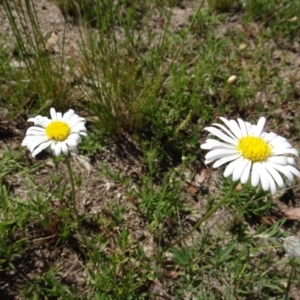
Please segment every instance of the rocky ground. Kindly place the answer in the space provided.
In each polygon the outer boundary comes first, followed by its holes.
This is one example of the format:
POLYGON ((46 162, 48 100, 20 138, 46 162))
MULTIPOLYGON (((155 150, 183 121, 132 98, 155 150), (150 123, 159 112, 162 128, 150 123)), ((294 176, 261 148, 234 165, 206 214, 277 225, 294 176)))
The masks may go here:
MULTIPOLYGON (((144 250, 149 257, 153 256, 160 244, 173 241, 169 240, 157 242, 151 233, 136 205, 139 199, 128 196, 128 191, 137 189, 139 184, 139 178, 145 171, 141 150, 136 142, 129 135, 124 134, 123 141, 118 143, 110 141, 92 157, 87 157, 82 155, 70 157, 76 173, 82 175, 82 181, 81 186, 76 195, 77 203, 80 215, 90 214, 100 215, 104 218, 110 218, 110 208, 116 204, 128 208, 123 221, 130 230, 133 239, 143 243, 144 250), (132 180, 130 186, 124 186, 121 181, 107 174, 119 174, 132 180)), ((0 273, 0 294, 4 295, 5 299, 25 299, 20 295, 19 286, 24 282, 38 277, 48 266, 54 266, 62 272, 62 279, 71 285, 75 286, 79 293, 83 292, 87 275, 81 265, 81 253, 76 252, 76 245, 64 244, 58 247, 54 247, 55 241, 45 242, 45 238, 55 235, 55 225, 46 232, 32 224, 28 229, 33 242, 26 250, 24 255, 18 263, 18 270, 0 273)), ((71 19, 63 15, 52 1, 42 0, 32 0, 35 6, 40 28, 45 40, 47 48, 52 54, 54 59, 64 48, 65 58, 80 54, 79 49, 79 28, 71 19)), ((197 161, 185 172, 186 183, 182 188, 182 198, 193 212, 185 216, 181 216, 179 230, 186 232, 204 214, 207 195, 216 193, 220 173, 205 167, 199 150, 197 161)), ((19 197, 26 201, 30 193, 39 191, 41 187, 51 190, 51 184, 48 174, 67 173, 64 164, 55 165, 50 156, 44 154, 33 160, 28 152, 22 149, 26 154, 26 159, 35 163, 47 161, 42 166, 30 174, 35 179, 30 184, 30 191, 24 183, 25 178, 18 174, 9 175, 6 179, 11 186, 14 195, 19 197)), ((273 53, 274 65, 281 65, 282 70, 281 76, 295 85, 296 99, 300 98, 300 55, 300 40, 296 41, 287 48, 280 48, 271 40, 269 46, 273 53)), ((300 143, 294 119, 299 113, 298 103, 290 102, 287 98, 278 109, 272 119, 268 120, 269 127, 277 126, 277 133, 287 137, 298 136, 291 141, 296 148, 300 143)), ((16 151, 20 151, 20 144, 25 130, 26 117, 22 115, 12 120, 8 120, 5 105, 0 112, 0 145, 5 145, 16 151)), ((199 1, 182 1, 172 12, 171 28, 175 31, 188 25, 189 19, 199 5, 199 1)), ((239 15, 234 15, 218 28, 220 35, 234 34, 240 31, 249 31, 249 36, 257 34, 260 29, 258 25, 254 23, 248 28, 244 28, 238 23, 239 15)), ((272 222, 285 213, 281 212, 300 205, 300 190, 298 186, 290 193, 285 196, 285 203, 277 199, 273 199, 279 203, 278 214, 267 216, 263 222, 272 222)), ((5 44, 5 50, 14 52, 15 47, 15 39, 3 6, 0 4, 0 34, 6 37, 5 44)), ((207 226, 211 228, 220 226, 232 217, 222 208, 209 221, 207 226)), ((273 99, 258 90, 256 102, 267 102, 273 99)), ((160 30, 158 15, 154 15, 149 24, 155 30, 160 30)), ((11 65, 17 68, 24 67, 18 59, 12 55, 11 65)), ((287 211, 286 216, 292 219, 299 219, 297 212, 287 211)), ((90 223, 90 232, 91 236, 100 229, 90 223)), ((51 207, 63 205, 54 197, 51 201, 51 207)), ((113 231, 102 233, 108 238, 120 229, 116 227, 113 231)), ((294 299, 300 299, 299 292, 294 291, 294 299)), ((16 11, 14 16, 18 25, 20 20, 16 11)), ((157 283, 153 282, 151 289, 157 289, 157 283)), ((68 178, 63 178, 61 183, 68 183, 68 178)), ((111 246, 105 251, 113 251, 111 246)), ((111 245, 115 242, 111 238, 111 245)))

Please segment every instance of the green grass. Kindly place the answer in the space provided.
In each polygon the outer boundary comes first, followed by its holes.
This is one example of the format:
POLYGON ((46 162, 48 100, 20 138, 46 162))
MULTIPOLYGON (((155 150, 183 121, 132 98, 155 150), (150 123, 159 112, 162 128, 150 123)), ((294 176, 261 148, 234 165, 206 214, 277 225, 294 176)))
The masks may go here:
POLYGON ((199 146, 207 136, 204 128, 222 116, 255 122, 262 115, 267 116, 269 129, 288 138, 295 147, 299 138, 297 75, 293 56, 297 51, 297 35, 300 29, 298 0, 282 1, 273 0, 237 1, 211 0, 192 8, 193 15, 184 19, 183 26, 179 26, 173 15, 184 10, 180 1, 89 1, 53 0, 69 22, 79 30, 78 48, 70 54, 64 43, 59 44, 60 52, 53 56, 46 48, 47 36, 43 36, 32 0, 14 1, 3 0, 3 4, 16 40, 12 53, 5 48, 6 37, 0 36, 0 110, 0 134, 8 126, 11 133, 0 139, 0 291, 9 300, 21 294, 25 299, 156 299, 160 296, 171 299, 293 299, 292 288, 299 288, 299 273, 292 273, 292 262, 283 253, 280 237, 297 234, 297 225, 279 218, 270 223, 264 221, 265 216, 273 216, 277 203, 271 196, 247 185, 228 199, 226 204, 184 240, 180 240, 200 218, 208 213, 230 189, 232 181, 222 177, 222 171, 213 171, 214 177, 203 183, 198 194, 192 196, 187 190, 187 178, 203 170, 204 153, 199 146), (62 158, 53 158, 45 151, 34 160, 20 144, 24 136, 26 119, 37 114, 48 115, 50 106, 64 112, 70 108, 87 119, 88 137, 79 145, 80 160, 70 159, 74 169, 79 220, 74 212, 70 179, 62 158), (16 68, 10 63, 15 60, 24 63, 25 68, 16 68), (228 77, 237 75, 237 82, 229 83, 228 77), (17 126, 17 134, 11 129, 17 126))

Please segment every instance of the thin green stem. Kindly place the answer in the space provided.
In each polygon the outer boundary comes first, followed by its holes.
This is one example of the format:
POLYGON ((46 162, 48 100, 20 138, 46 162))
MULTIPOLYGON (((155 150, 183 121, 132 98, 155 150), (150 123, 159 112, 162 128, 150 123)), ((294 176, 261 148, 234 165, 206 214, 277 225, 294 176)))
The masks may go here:
MULTIPOLYGON (((203 6, 204 4, 204 0, 202 0, 198 8, 191 21, 187 30, 186 30, 184 35, 179 46, 165 72, 163 73, 168 74, 169 74, 177 58, 182 50, 185 43, 188 35, 191 31, 203 6)), ((166 77, 162 76, 161 77, 156 84, 154 88, 154 93, 156 94, 160 91, 167 79, 166 77)), ((167 31, 167 29, 165 29, 164 33, 163 31, 163 36, 161 40, 159 53, 161 52, 167 31)), ((148 86, 147 86, 143 89, 142 89, 137 98, 141 100, 144 95, 145 91, 150 87, 148 86)), ((154 76, 152 80, 153 80, 157 79, 154 76)))
POLYGON ((73 207, 77 222, 78 227, 81 232, 81 228, 80 221, 78 211, 76 206, 76 202, 75 197, 76 199, 75 192, 75 187, 74 174, 72 169, 71 166, 69 158, 66 154, 65 156, 65 160, 68 170, 70 178, 71 184, 71 196, 73 207))
MULTIPOLYGON (((204 4, 204 0, 202 0, 202 1, 199 6, 190 23, 188 28, 185 33, 180 45, 179 46, 172 59, 171 63, 170 63, 166 72, 166 74, 169 74, 170 71, 173 66, 175 61, 179 55, 182 50, 185 43, 188 35, 191 31, 198 16, 204 4)), ((167 79, 164 76, 163 78, 159 84, 157 90, 155 91, 160 91, 162 87, 167 79)))
POLYGON ((200 225, 210 218, 212 214, 214 214, 223 204, 227 202, 227 201, 232 195, 239 182, 239 181, 232 183, 232 186, 225 196, 221 199, 217 205, 213 207, 201 218, 199 220, 190 231, 182 236, 181 238, 174 242, 170 244, 170 247, 172 247, 180 243, 185 239, 188 237, 196 230, 200 227, 200 225))
POLYGON ((295 263, 295 258, 292 258, 291 263, 291 270, 290 275, 288 281, 287 287, 286 288, 286 292, 283 299, 286 300, 290 299, 289 298, 289 294, 288 296, 291 287, 294 271, 295 266, 296 262, 295 263))

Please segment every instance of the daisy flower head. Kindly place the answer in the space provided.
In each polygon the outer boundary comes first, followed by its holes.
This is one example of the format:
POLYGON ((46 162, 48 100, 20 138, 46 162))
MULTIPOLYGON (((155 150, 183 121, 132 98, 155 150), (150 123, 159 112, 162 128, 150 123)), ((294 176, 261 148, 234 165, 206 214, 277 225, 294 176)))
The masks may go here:
POLYGON ((283 246, 287 254, 291 257, 295 257, 300 258, 300 240, 295 236, 288 236, 290 237, 283 238, 283 246))
POLYGON ((288 155, 293 155, 298 157, 298 151, 292 147, 290 143, 284 138, 272 132, 266 133, 264 129, 266 118, 261 117, 256 125, 251 124, 240 119, 234 120, 228 120, 224 117, 220 117, 224 124, 213 124, 213 126, 204 128, 212 135, 216 136, 219 140, 208 138, 201 148, 209 151, 205 157, 205 163, 208 164, 214 162, 213 167, 217 168, 227 163, 229 163, 226 167, 224 173, 225 178, 231 175, 234 182, 238 180, 242 183, 246 183, 251 177, 251 183, 255 188, 260 182, 264 191, 270 191, 273 196, 276 193, 277 187, 281 188, 285 185, 282 174, 292 183, 294 176, 300 177, 300 173, 296 166, 295 159, 288 155))
POLYGON ((62 153, 67 155, 69 150, 73 151, 74 153, 78 153, 77 145, 81 142, 81 136, 87 136, 87 130, 85 126, 85 119, 74 113, 74 110, 70 109, 69 111, 62 115, 62 113, 58 112, 52 107, 50 110, 51 119, 39 115, 33 118, 29 118, 27 122, 32 122, 35 124, 27 129, 26 135, 21 145, 23 146, 27 146, 33 157, 34 157, 43 150, 50 147, 54 156, 58 156, 62 153))

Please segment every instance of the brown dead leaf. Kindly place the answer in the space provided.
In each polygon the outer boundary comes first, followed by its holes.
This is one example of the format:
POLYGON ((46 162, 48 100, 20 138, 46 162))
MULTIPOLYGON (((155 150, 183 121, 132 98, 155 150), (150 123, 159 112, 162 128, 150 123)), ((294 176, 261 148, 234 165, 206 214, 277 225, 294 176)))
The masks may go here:
POLYGON ((137 200, 137 198, 133 197, 129 197, 131 196, 127 197, 127 201, 133 204, 136 204, 137 200))
POLYGON ((262 223, 266 225, 271 226, 277 221, 275 217, 271 216, 262 216, 260 220, 261 220, 262 223))
POLYGON ((178 271, 174 270, 167 272, 166 275, 168 278, 177 279, 179 276, 180 278, 180 273, 178 271))
POLYGON ((200 187, 195 186, 193 183, 193 180, 189 185, 187 189, 187 193, 191 195, 192 196, 193 196, 197 195, 198 191, 199 193, 200 187))
POLYGON ((187 191, 187 193, 191 195, 191 196, 195 196, 199 191, 204 182, 207 180, 211 172, 211 169, 204 169, 204 168, 195 173, 195 174, 188 186, 187 191))
POLYGON ((196 173, 194 177, 195 184, 198 186, 202 186, 200 185, 203 184, 206 180, 208 176, 208 174, 207 169, 202 169, 200 173, 196 173))
POLYGON ((300 207, 293 207, 282 211, 282 212, 284 216, 285 217, 289 220, 299 220, 300 218, 300 207))

